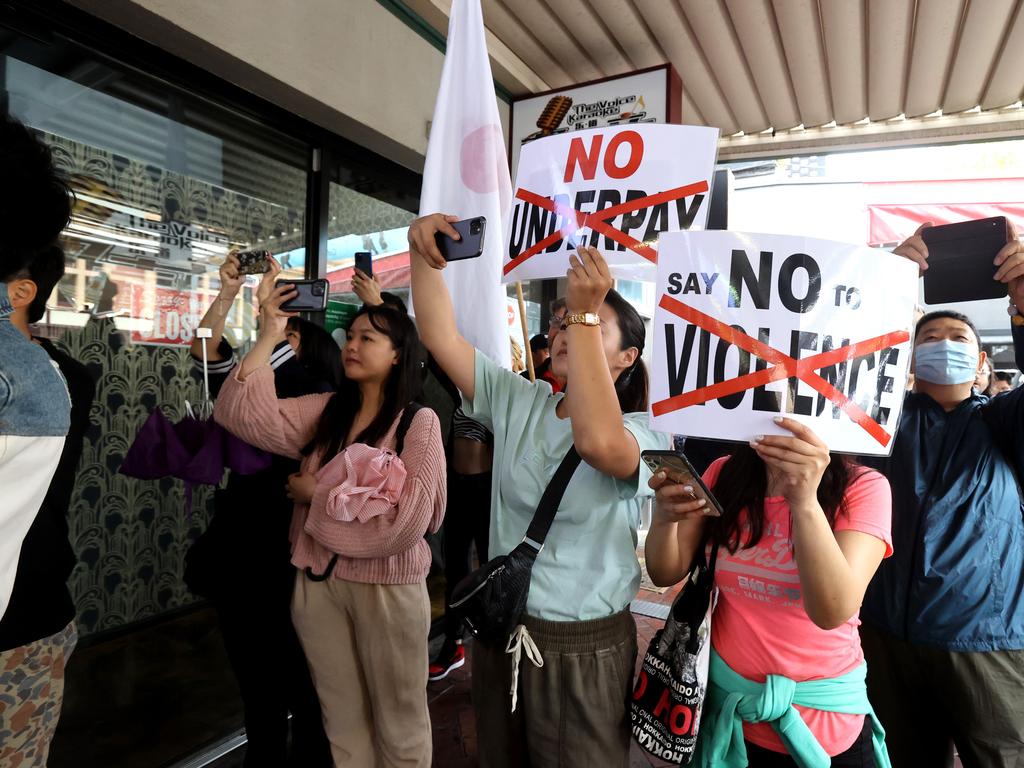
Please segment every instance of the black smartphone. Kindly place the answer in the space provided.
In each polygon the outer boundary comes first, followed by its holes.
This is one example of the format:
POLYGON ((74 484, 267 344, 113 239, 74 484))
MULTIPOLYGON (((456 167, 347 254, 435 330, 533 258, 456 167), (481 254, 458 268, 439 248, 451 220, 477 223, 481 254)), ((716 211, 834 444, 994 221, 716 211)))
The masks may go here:
POLYGON ((369 277, 373 276, 372 267, 372 253, 364 251, 355 253, 355 269, 359 270, 369 277))
POLYGON ((447 261, 463 260, 479 257, 482 253, 486 228, 486 218, 481 216, 455 222, 451 226, 460 233, 461 239, 456 241, 450 237, 439 232, 435 236, 437 246, 441 253, 447 261))
POLYGON ((295 297, 283 303, 281 309, 292 312, 305 311, 318 312, 325 311, 327 307, 329 285, 327 279, 316 279, 312 280, 281 280, 277 282, 279 286, 283 284, 292 285, 297 289, 298 293, 295 297))
POLYGON ((1008 286, 993 279, 998 267, 994 265, 995 257, 1008 241, 1009 230, 1005 216, 988 218, 922 229, 921 236, 928 249, 928 268, 924 273, 924 295, 926 304, 939 304, 988 299, 1006 298, 1008 286))
POLYGON ((670 450, 646 450, 641 452, 641 458, 650 469, 653 475, 663 470, 672 482, 687 485, 693 488, 693 500, 703 499, 708 503, 703 513, 707 516, 721 516, 724 510, 685 456, 681 453, 670 450))
POLYGON ((270 252, 265 250, 250 250, 239 253, 235 255, 239 262, 239 273, 245 275, 266 273, 270 268, 270 252))

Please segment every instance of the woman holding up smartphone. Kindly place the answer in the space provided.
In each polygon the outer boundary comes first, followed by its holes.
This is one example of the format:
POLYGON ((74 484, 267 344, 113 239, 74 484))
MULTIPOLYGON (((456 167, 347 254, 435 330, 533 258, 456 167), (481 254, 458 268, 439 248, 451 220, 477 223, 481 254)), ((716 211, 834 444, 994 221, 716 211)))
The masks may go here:
POLYGON ((271 352, 285 336, 289 314, 280 308, 296 291, 283 284, 262 302, 259 340, 223 386, 215 408, 215 419, 242 439, 271 452, 301 460, 301 469, 287 480, 294 506, 290 532, 293 565, 297 568, 291 616, 310 666, 335 766, 403 766, 425 768, 431 764, 432 744, 426 693, 430 608, 425 580, 432 558, 423 534, 439 529, 445 505, 445 462, 437 416, 432 410, 411 406, 421 388, 424 353, 411 318, 390 306, 362 307, 352 321, 342 355, 344 377, 336 393, 278 398, 270 365, 271 352))
POLYGON ((427 348, 462 393, 464 413, 494 433, 494 452, 489 556, 506 554, 521 542, 544 491, 572 444, 583 459, 569 484, 533 569, 526 614, 522 619, 529 637, 519 636, 511 651, 475 640, 472 650, 472 684, 482 767, 511 766, 627 766, 630 734, 627 706, 636 657, 636 628, 628 608, 639 587, 640 571, 635 552, 637 525, 648 472, 639 459, 641 449, 666 448, 669 438, 649 430, 647 412, 647 372, 640 357, 646 340, 643 323, 636 311, 613 290, 607 264, 597 249, 581 248, 568 273, 568 316, 552 350, 552 371, 568 380, 567 394, 554 395, 545 383, 534 384, 496 365, 458 333, 450 296, 440 271, 446 264, 434 240, 438 233, 458 239, 451 217, 435 214, 416 220, 410 228, 412 280, 417 321, 427 348), (516 655, 522 658, 515 699, 510 699, 516 655))
POLYGON ((721 517, 707 517, 708 504, 701 499, 693 500, 692 489, 672 482, 660 471, 650 482, 657 493, 654 519, 645 544, 646 563, 653 582, 665 586, 680 582, 689 572, 701 548, 719 547, 714 580, 720 594, 712 623, 712 656, 710 678, 694 765, 766 766, 829 765, 838 768, 888 766, 883 733, 867 700, 864 659, 858 632, 858 613, 867 586, 883 558, 891 554, 891 493, 885 477, 830 452, 827 447, 806 425, 780 417, 777 421, 791 436, 762 436, 712 464, 703 477, 725 511, 721 517), (739 694, 739 704, 726 707, 729 694, 739 694), (732 736, 742 719, 743 741, 732 736))

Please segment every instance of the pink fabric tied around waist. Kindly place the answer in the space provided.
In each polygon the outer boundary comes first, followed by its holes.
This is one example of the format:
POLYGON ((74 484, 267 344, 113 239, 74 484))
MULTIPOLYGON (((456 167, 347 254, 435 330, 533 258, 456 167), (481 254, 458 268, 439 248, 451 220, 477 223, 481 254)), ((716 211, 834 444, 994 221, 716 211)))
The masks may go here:
POLYGON ((317 474, 318 480, 329 470, 336 472, 339 468, 330 466, 343 461, 343 479, 330 493, 326 507, 327 516, 342 522, 364 522, 393 510, 400 498, 407 475, 404 463, 393 451, 357 443, 350 446, 326 465, 317 474))

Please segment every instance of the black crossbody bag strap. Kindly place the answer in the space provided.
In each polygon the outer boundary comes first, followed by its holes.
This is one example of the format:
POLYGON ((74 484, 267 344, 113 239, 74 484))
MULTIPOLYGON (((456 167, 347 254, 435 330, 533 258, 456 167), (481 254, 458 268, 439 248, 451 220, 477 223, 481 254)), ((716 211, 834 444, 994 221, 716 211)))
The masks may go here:
POLYGON ((558 508, 573 474, 580 463, 581 459, 573 444, 562 460, 551 480, 548 484, 537 507, 526 534, 524 542, 540 552, 548 534, 558 508))

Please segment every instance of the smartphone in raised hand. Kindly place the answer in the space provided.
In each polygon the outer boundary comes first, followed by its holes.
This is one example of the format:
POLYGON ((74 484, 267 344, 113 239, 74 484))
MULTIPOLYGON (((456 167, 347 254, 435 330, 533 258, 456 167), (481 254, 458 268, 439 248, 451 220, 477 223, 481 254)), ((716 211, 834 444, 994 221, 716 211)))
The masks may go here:
POLYGON ((306 311, 317 312, 325 311, 327 307, 329 283, 324 279, 314 279, 312 280, 278 280, 278 285, 286 284, 295 287, 298 294, 281 305, 282 310, 292 312, 306 311))
POLYGON ((668 450, 646 450, 641 452, 641 459, 650 469, 653 475, 663 471, 671 482, 693 487, 693 500, 703 499, 707 502, 703 513, 707 516, 721 516, 724 511, 720 504, 684 455, 676 451, 668 450))
POLYGON ((271 264, 270 259, 271 255, 269 251, 263 250, 250 250, 240 252, 236 254, 239 264, 239 274, 243 275, 258 274, 266 273, 270 268, 271 264))
POLYGON ((457 240, 440 232, 435 235, 435 241, 442 256, 448 261, 464 260, 479 257, 482 253, 486 228, 486 218, 481 216, 455 222, 450 225, 460 234, 461 239, 457 240))
POLYGON ((920 233, 928 249, 928 268, 924 273, 924 296, 927 304, 943 304, 1006 297, 1007 285, 994 280, 998 268, 994 263, 996 256, 1009 240, 1009 230, 1005 216, 988 218, 925 228, 920 233))
POLYGON ((371 252, 364 251, 355 253, 355 269, 356 269, 362 272, 368 277, 373 277, 372 264, 372 256, 371 252))

